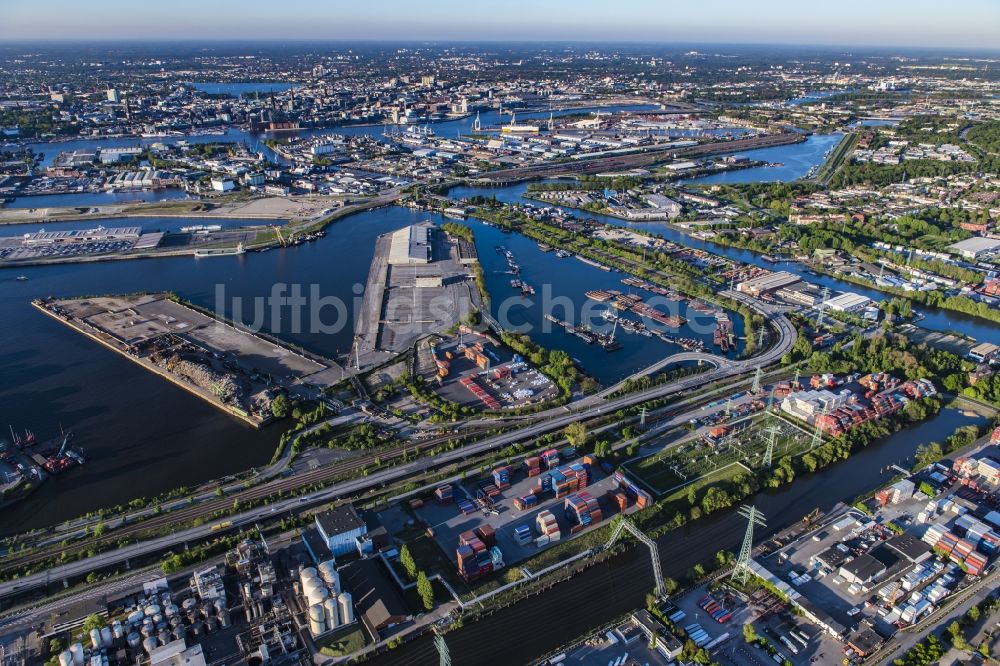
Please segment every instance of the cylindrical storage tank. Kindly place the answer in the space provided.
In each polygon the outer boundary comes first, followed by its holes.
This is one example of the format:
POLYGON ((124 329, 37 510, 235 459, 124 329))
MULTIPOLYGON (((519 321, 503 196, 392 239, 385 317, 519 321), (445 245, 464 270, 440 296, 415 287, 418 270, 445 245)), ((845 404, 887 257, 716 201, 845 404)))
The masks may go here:
POLYGON ((325 586, 321 580, 317 578, 309 578, 303 584, 302 591, 303 597, 308 598, 311 593, 325 586))
POLYGON ((142 624, 140 631, 141 635, 145 638, 155 635, 155 628, 151 620, 142 624))
POLYGON ((111 647, 113 641, 112 632, 110 627, 105 626, 101 630, 101 635, 102 645, 105 647, 111 647))
POLYGON ((143 648, 147 654, 151 654, 157 647, 157 639, 154 637, 148 637, 143 640, 143 648))
POLYGON ((164 607, 164 614, 168 619, 177 615, 179 610, 177 606, 173 604, 169 604, 164 607))
POLYGON ((322 604, 329 596, 328 590, 324 587, 320 587, 309 592, 308 599, 309 605, 322 604))
POLYGON ((315 636, 326 632, 325 615, 324 607, 320 604, 316 604, 309 607, 310 632, 315 636))
POLYGON ((215 609, 217 614, 222 611, 226 609, 226 605, 224 600, 220 599, 216 599, 214 603, 215 609))
POLYGON ((340 625, 338 604, 336 598, 328 598, 324 603, 325 623, 329 629, 334 629, 340 625))
POLYGON ((182 603, 182 607, 186 612, 196 607, 197 601, 193 598, 186 598, 182 603))
POLYGON ((341 581, 340 576, 338 572, 334 571, 329 586, 332 592, 338 593, 342 592, 341 581))
POLYGON ((305 578, 312 577, 316 577, 318 574, 317 569, 313 567, 305 567, 300 570, 299 576, 301 581, 304 581, 305 578))
POLYGON ((95 628, 90 630, 89 635, 90 639, 93 649, 97 650, 101 649, 102 645, 101 631, 95 628))
POLYGON ((218 615, 219 623, 221 628, 228 628, 231 622, 229 612, 228 610, 221 610, 218 615))
POLYGON ((319 564, 317 568, 317 572, 322 580, 328 584, 330 584, 332 576, 335 572, 335 566, 333 560, 327 560, 319 564))
POLYGON ((112 625, 112 631, 114 639, 121 639, 124 635, 124 629, 122 624, 120 620, 115 620, 112 625))
POLYGON ((137 625, 141 623, 144 616, 143 612, 137 610, 131 613, 127 618, 127 622, 132 625, 137 625))
POLYGON ((172 630, 172 635, 174 640, 184 640, 186 637, 186 630, 183 625, 179 625, 172 630))
POLYGON ((158 640, 161 645, 165 645, 170 642, 171 638, 170 633, 165 629, 158 633, 158 640))
POLYGON ((214 616, 207 619, 205 624, 207 632, 213 632, 217 630, 217 620, 214 616))
POLYGON ((139 633, 133 631, 127 635, 127 642, 130 648, 137 649, 141 644, 141 637, 139 633))
POLYGON ((84 662, 84 651, 82 643, 75 643, 70 646, 70 651, 72 655, 74 666, 83 666, 84 662))
POLYGON ((161 612, 161 607, 157 604, 151 604, 145 608, 145 615, 149 617, 155 616, 161 612))
POLYGON ((73 666, 73 655, 69 650, 65 650, 59 654, 59 666, 73 666))
POLYGON ((178 626, 182 626, 183 622, 182 618, 179 616, 175 616, 169 619, 168 625, 172 630, 178 626))
POLYGON ((340 609, 340 619, 342 624, 349 624, 355 621, 354 612, 351 594, 344 592, 338 596, 338 602, 340 609))

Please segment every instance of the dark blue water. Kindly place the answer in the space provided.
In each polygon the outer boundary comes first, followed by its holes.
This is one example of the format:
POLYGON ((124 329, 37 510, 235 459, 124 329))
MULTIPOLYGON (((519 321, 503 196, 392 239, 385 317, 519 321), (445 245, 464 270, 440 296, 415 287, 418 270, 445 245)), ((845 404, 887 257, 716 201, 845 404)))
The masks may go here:
POLYGON ((56 207, 95 206, 136 202, 145 202, 182 199, 189 198, 188 193, 181 189, 172 188, 153 191, 149 190, 130 192, 87 192, 15 197, 11 202, 7 203, 2 207, 11 208, 30 209, 56 207))
POLYGON ((102 226, 106 228, 138 226, 145 232, 161 231, 166 232, 178 232, 182 227, 202 225, 204 226, 217 225, 225 229, 244 227, 280 225, 285 223, 280 220, 265 220, 253 218, 196 218, 154 217, 130 217, 126 218, 113 218, 94 220, 84 220, 0 225, 0 236, 13 236, 45 230, 50 231, 84 230, 102 226))
MULTIPOLYGON (((44 438, 58 433, 60 426, 73 430, 88 455, 88 464, 49 481, 26 501, 5 509, 0 519, 0 533, 56 522, 97 508, 234 473, 269 461, 281 430, 272 427, 259 432, 35 310, 30 304, 32 298, 169 290, 204 307, 215 308, 217 284, 223 286, 226 298, 221 310, 231 315, 234 296, 245 305, 244 320, 252 321, 254 297, 267 297, 276 283, 300 284, 306 293, 314 283, 322 296, 334 296, 351 305, 354 284, 366 280, 376 236, 425 219, 408 209, 394 208, 373 211, 330 227, 326 238, 316 242, 269 252, 205 259, 182 257, 138 261, 55 265, 0 271, 0 311, 5 315, 0 333, 0 419, 2 427, 28 428, 44 438), (17 273, 29 277, 27 283, 14 280, 17 273)), ((293 330, 291 312, 282 308, 276 327, 267 318, 265 328, 277 331, 285 339, 331 357, 347 351, 352 341, 353 317, 337 333, 310 333, 308 318, 300 330, 293 330)), ((336 326, 339 316, 329 308, 319 313, 324 324, 336 326)), ((157 224, 203 224, 205 220, 161 220, 157 224)))
MULTIPOLYGON (((761 254, 750 251, 718 244, 693 237, 666 222, 632 222, 609 216, 580 211, 580 216, 616 226, 643 229, 685 246, 705 250, 743 263, 750 264, 773 270, 782 270, 797 274, 807 281, 837 291, 848 291, 864 295, 876 301, 884 300, 888 295, 883 292, 824 275, 815 274, 797 263, 785 262, 777 265, 764 261, 761 254)), ((937 331, 958 331, 977 340, 1000 344, 1000 327, 984 320, 959 313, 929 308, 920 311, 924 315, 919 324, 924 328, 937 331)), ((527 192, 528 184, 523 182, 504 187, 454 187, 449 192, 449 196, 460 199, 476 196, 495 197, 500 201, 508 203, 524 203, 528 201, 521 196, 527 192)))
MULTIPOLYGON (((395 206, 357 214, 329 227, 327 237, 315 242, 261 253, 206 259, 182 257, 138 261, 55 265, 0 271, 0 309, 6 316, 0 339, 0 422, 50 437, 61 425, 74 431, 90 462, 46 484, 28 500, 6 510, 0 521, 0 532, 61 520, 95 508, 232 473, 268 461, 277 438, 276 430, 255 431, 30 307, 31 298, 169 290, 195 303, 235 317, 234 300, 242 308, 240 318, 249 325, 261 311, 265 328, 293 344, 330 357, 345 356, 352 345, 357 294, 367 277, 377 236, 426 219, 442 222, 442 217, 395 206), (297 326, 289 308, 258 310, 257 300, 270 296, 275 285, 298 285, 311 303, 313 284, 320 298, 334 297, 346 304, 346 319, 329 306, 317 314, 329 332, 312 331, 308 311, 297 326), (29 278, 27 282, 15 281, 17 273, 29 278)), ((601 381, 615 380, 673 351, 673 346, 654 338, 620 334, 625 349, 610 354, 558 329, 544 333, 540 300, 547 293, 581 308, 588 288, 624 288, 621 274, 605 272, 574 259, 557 259, 526 239, 473 222, 496 309, 511 297, 510 320, 533 325, 532 336, 543 345, 567 350, 601 381), (538 303, 529 305, 514 294, 493 247, 503 243, 516 253, 526 279, 536 287, 538 303)), ((160 229, 215 222, 201 219, 141 218, 103 223, 140 224, 160 229)), ((46 228, 79 228, 79 223, 59 223, 46 228)), ((19 225, 8 230, 12 235, 37 225, 19 225)), ((682 329, 681 335, 698 338, 698 334, 682 329)), ((743 323, 734 317, 738 333, 743 323)))
POLYGON ((891 126, 898 125, 900 121, 887 119, 867 119, 858 121, 855 125, 860 126, 872 127, 891 126))
MULTIPOLYGON (((642 605, 654 584, 648 551, 641 546, 632 548, 606 562, 589 568, 543 592, 448 633, 447 642, 453 663, 480 663, 491 661, 483 657, 483 646, 494 644, 496 636, 518 636, 504 645, 503 663, 520 664, 535 663, 537 658, 642 605)), ((768 526, 757 530, 755 543, 799 521, 814 508, 826 510, 886 483, 893 472, 883 473, 887 465, 909 461, 920 444, 942 440, 959 426, 983 424, 985 418, 946 407, 934 419, 901 431, 816 474, 804 475, 778 491, 762 492, 746 500, 764 513, 768 526)), ((692 565, 709 562, 719 550, 738 552, 746 521, 731 510, 692 522, 680 530, 671 531, 656 539, 664 576, 681 580, 692 565)), ((372 660, 378 666, 437 665, 439 656, 429 633, 372 660)))
MULTIPOLYGON (((83 138, 57 142, 37 142, 25 144, 34 151, 43 153, 42 166, 51 166, 58 152, 93 151, 99 147, 119 147, 141 145, 147 146, 157 143, 172 145, 180 141, 196 144, 205 143, 246 143, 252 150, 261 152, 272 161, 280 163, 284 161, 262 142, 273 135, 268 133, 252 134, 237 128, 231 128, 223 134, 213 134, 140 138, 136 137, 118 138, 83 138)), ((294 133, 282 132, 281 137, 298 136, 305 137, 337 134, 347 136, 366 136, 385 141, 383 134, 389 126, 380 125, 352 125, 330 128, 304 129, 294 133)), ((452 138, 471 133, 475 115, 464 118, 430 124, 437 136, 452 138)), ((553 116, 591 112, 643 111, 659 109, 657 105, 639 104, 552 111, 553 116)), ((480 120, 483 128, 509 121, 509 114, 505 113, 502 120, 496 110, 480 113, 480 120)), ((549 111, 517 114, 520 119, 548 118, 549 111)), ((252 85, 248 84, 226 84, 231 85, 252 85)))
MULTIPOLYGON (((628 275, 616 271, 606 272, 572 257, 559 259, 554 252, 542 252, 534 241, 522 235, 503 233, 500 229, 470 220, 476 235, 477 248, 491 298, 491 312, 506 329, 526 331, 535 342, 549 349, 562 349, 581 362, 586 371, 603 384, 609 385, 666 356, 683 350, 676 345, 657 338, 628 333, 619 328, 615 335, 624 348, 609 353, 596 344, 590 344, 544 318, 546 313, 576 325, 586 323, 598 332, 610 332, 612 327, 600 314, 611 306, 587 300, 585 292, 592 290, 615 290, 642 296, 644 301, 666 314, 683 316, 689 321, 679 329, 660 329, 670 335, 700 339, 711 349, 715 318, 689 308, 686 301, 678 303, 622 284, 621 280, 628 275), (511 288, 507 260, 496 251, 496 246, 503 246, 512 252, 521 268, 520 278, 535 288, 536 295, 521 298, 519 290, 511 288)), ((743 319, 730 312, 737 338, 743 335, 743 319)), ((743 348, 741 343, 730 355, 743 348)), ((654 322, 646 321, 647 326, 654 327, 654 322)))
POLYGON ((718 184, 768 182, 785 182, 795 180, 806 176, 809 170, 822 164, 828 152, 839 143, 843 135, 839 134, 815 134, 807 137, 806 141, 796 144, 746 151, 739 154, 748 158, 780 165, 773 167, 763 167, 733 170, 682 181, 686 184, 718 184))
POLYGON ((278 93, 291 89, 296 84, 279 82, 250 82, 240 83, 218 82, 190 82, 185 84, 206 93, 214 95, 225 94, 235 98, 260 92, 262 96, 268 93, 278 93))
POLYGON ((37 142, 25 144, 35 152, 44 154, 40 164, 44 167, 51 166, 59 153, 77 151, 92 152, 101 147, 127 147, 139 145, 148 146, 158 143, 172 145, 182 141, 192 144, 215 143, 246 143, 254 152, 261 152, 272 161, 278 161, 277 157, 263 142, 264 135, 253 135, 238 129, 229 129, 224 133, 183 136, 143 137, 83 138, 53 142, 37 142))
POLYGON ((791 106, 795 106, 815 103, 831 97, 852 92, 852 90, 830 90, 826 91, 815 91, 806 93, 802 96, 790 99, 785 103, 791 106))

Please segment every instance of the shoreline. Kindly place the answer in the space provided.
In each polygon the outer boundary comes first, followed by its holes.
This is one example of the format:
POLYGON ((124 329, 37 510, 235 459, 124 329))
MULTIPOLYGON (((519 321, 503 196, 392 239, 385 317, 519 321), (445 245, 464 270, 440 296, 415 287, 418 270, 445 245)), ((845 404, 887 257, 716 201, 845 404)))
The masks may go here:
MULTIPOLYGON (((77 323, 75 319, 64 319, 44 306, 42 302, 36 299, 31 302, 32 306, 55 320, 82 334, 106 348, 124 357, 133 363, 169 381, 173 384, 200 398, 230 416, 235 417, 257 429, 261 429, 267 422, 252 418, 251 416, 242 414, 217 400, 215 396, 208 392, 182 381, 154 364, 131 355, 117 346, 99 336, 94 332, 77 323)), ((223 324, 227 323, 219 320, 223 324)))

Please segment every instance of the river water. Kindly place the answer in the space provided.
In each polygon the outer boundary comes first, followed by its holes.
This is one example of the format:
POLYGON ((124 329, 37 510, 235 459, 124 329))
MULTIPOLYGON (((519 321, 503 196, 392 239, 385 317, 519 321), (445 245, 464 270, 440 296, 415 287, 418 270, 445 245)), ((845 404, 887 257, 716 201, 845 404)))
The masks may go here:
MULTIPOLYGON (((5 509, 0 520, 0 532, 7 533, 49 524, 139 496, 152 496, 182 485, 191 485, 268 462, 281 430, 273 427, 257 431, 30 307, 31 299, 41 297, 171 290, 201 306, 215 308, 217 284, 226 290, 222 311, 231 316, 234 296, 244 304, 244 320, 253 321, 253 299, 270 295, 274 283, 315 285, 320 294, 352 303, 354 284, 364 282, 373 255, 376 236, 424 219, 406 209, 388 208, 369 212, 330 227, 324 240, 280 250, 204 259, 181 257, 150 260, 52 265, 0 271, 0 310, 6 315, 0 338, 0 422, 3 428, 30 429, 43 438, 57 434, 61 426, 74 431, 77 443, 86 451, 89 463, 48 481, 26 500, 5 509), (19 273, 29 278, 25 283, 14 280, 19 273)), ((280 309, 277 326, 266 326, 292 343, 331 357, 351 346, 353 322, 334 334, 308 333, 308 326, 294 332, 290 310, 280 309)), ((128 220, 161 228, 168 225, 199 224, 205 220, 128 220)), ((329 309, 320 314, 326 324, 337 324, 336 313, 329 309)))
MULTIPOLYGON (((653 589, 654 583, 648 552, 640 545, 608 561, 590 568, 538 596, 534 596, 445 635, 453 664, 524 664, 632 610, 645 606, 645 595, 653 589)), ((757 531, 758 544, 766 536, 792 524, 816 507, 825 510, 873 489, 892 474, 880 471, 886 466, 909 461, 919 443, 942 440, 958 426, 983 423, 986 419, 949 406, 932 419, 900 432, 819 473, 803 476, 784 488, 761 493, 747 500, 766 515, 768 527, 757 531)), ((698 562, 710 561, 718 550, 737 551, 745 529, 745 520, 732 511, 727 511, 665 534, 656 541, 665 576, 681 580, 688 569, 698 562)), ((439 658, 431 638, 426 635, 372 660, 379 666, 437 665, 439 658)))
MULTIPOLYGON (((798 275, 806 281, 838 291, 849 291, 880 301, 888 297, 886 293, 829 276, 817 274, 795 262, 770 263, 764 260, 761 254, 747 250, 732 247, 693 237, 676 227, 664 222, 633 222, 614 217, 577 210, 579 216, 620 227, 641 229, 688 247, 703 249, 734 260, 772 270, 784 270, 798 275)), ((980 341, 1000 344, 1000 328, 987 321, 960 313, 931 308, 920 311, 923 317, 919 322, 919 326, 936 331, 957 331, 980 341)), ((461 186, 450 189, 449 194, 452 198, 463 199, 478 195, 486 197, 495 197, 499 201, 510 203, 533 203, 537 205, 546 205, 523 197, 527 193, 528 183, 524 182, 502 187, 479 187, 461 186)), ((807 150, 822 160, 822 153, 806 147, 821 136, 813 134, 806 142, 776 148, 760 149, 769 151, 780 150, 784 153, 771 159, 788 164, 799 157, 798 151, 807 150)), ((757 151, 745 151, 745 155, 757 160, 757 151)))
MULTIPOLYGON (((275 283, 300 284, 305 292, 314 284, 320 296, 334 296, 350 304, 367 275, 376 236, 425 219, 442 220, 439 216, 393 207, 358 214, 332 225, 325 240, 254 255, 196 260, 186 257, 141 261, 59 265, 20 269, 30 280, 18 283, 15 271, 0 271, 0 310, 7 316, 0 338, 0 427, 29 428, 44 438, 56 434, 61 426, 73 430, 89 458, 88 465, 50 481, 27 500, 4 511, 0 531, 6 533, 56 522, 97 508, 163 492, 180 485, 191 485, 267 462, 277 439, 277 429, 255 431, 113 353, 99 347, 30 307, 31 298, 169 289, 204 307, 215 307, 217 285, 223 286, 226 298, 219 309, 230 317, 235 296, 243 306, 243 320, 252 320, 254 299, 267 297, 275 283)), ((625 349, 610 354, 556 328, 546 331, 541 306, 545 284, 552 283, 552 297, 565 296, 578 307, 586 290, 616 288, 626 291, 619 274, 602 272, 573 258, 561 259, 539 250, 530 240, 472 221, 495 312, 507 300, 510 324, 531 324, 536 341, 548 347, 564 349, 602 382, 610 382, 677 349, 661 341, 618 332, 625 349), (538 292, 529 301, 515 297, 496 245, 508 246, 522 266, 523 276, 538 292)), ((352 343, 353 317, 334 333, 310 333, 307 327, 293 331, 290 313, 283 310, 265 327, 289 342, 328 356, 344 355, 352 343)), ((1000 342, 998 327, 958 314, 930 310, 921 325, 937 330, 957 330, 983 341, 1000 342)), ((640 223, 635 225, 687 246, 707 249, 740 261, 773 268, 754 253, 699 241, 664 223, 640 223)), ((125 224, 170 231, 189 224, 263 224, 260 220, 208 221, 201 219, 141 218, 101 221, 106 226, 125 224)), ((794 263, 780 266, 819 284, 881 298, 885 295, 828 277, 810 275, 794 263)), ((495 195, 503 201, 519 201, 527 186, 520 184, 500 189, 454 188, 452 196, 495 195)), ((811 150, 815 135, 803 144, 781 148, 791 152, 772 159, 788 164, 797 150, 811 150)), ((466 119, 434 125, 439 134, 464 131, 466 119)), ((36 229, 37 225, 13 225, 0 230, 5 236, 36 229)), ((46 229, 86 228, 92 223, 46 223, 46 229)), ((329 308, 320 317, 327 324, 341 319, 329 308)), ((591 216, 618 226, 634 226, 616 218, 591 216)), ((114 145, 135 144, 135 139, 108 140, 114 145)), ((242 140, 248 135, 231 131, 230 140, 242 140)), ((351 130, 380 133, 382 128, 355 128, 351 130)), ((698 333, 682 329, 681 336, 699 337, 698 333)), ((92 148, 95 141, 80 142, 78 148, 92 148)), ((482 114, 483 125, 496 121, 482 114)), ((71 142, 52 145, 65 149, 71 142)), ((736 317, 737 334, 743 323, 736 317)))
MULTIPOLYGON (((179 257, 139 261, 52 265, 0 271, 0 307, 6 316, 0 356, 0 423, 49 437, 63 427, 73 430, 88 455, 87 465, 50 480, 28 499, 7 509, 0 520, 0 533, 54 523, 92 509, 205 481, 267 462, 279 435, 274 427, 257 432, 30 307, 30 299, 41 297, 170 290, 193 302, 250 324, 262 314, 264 329, 295 345, 331 358, 346 355, 353 341, 354 316, 372 258, 376 236, 428 219, 440 224, 442 216, 399 207, 389 207, 360 213, 330 226, 326 238, 299 246, 237 256, 202 259, 179 257), (276 284, 297 285, 312 305, 333 297, 348 306, 343 319, 330 305, 318 311, 320 323, 334 330, 316 331, 306 314, 297 328, 290 308, 258 308, 257 301, 267 298, 276 284), (223 289, 223 299, 217 304, 217 289, 223 289), (15 281, 19 273, 29 281, 15 281)), ((495 313, 507 302, 511 325, 530 325, 532 338, 548 347, 565 349, 602 383, 611 383, 678 349, 658 339, 618 333, 624 348, 610 354, 542 320, 543 301, 551 298, 580 313, 588 289, 624 288, 620 272, 608 273, 574 259, 559 259, 552 253, 543 253, 529 239, 473 222, 495 313), (511 289, 505 261, 493 248, 502 244, 514 251, 523 269, 522 276, 537 288, 537 296, 523 300, 511 289)), ((196 219, 137 218, 102 222, 107 226, 134 224, 147 229, 174 230, 184 225, 216 222, 196 219)), ((678 335, 710 340, 711 328, 700 334, 685 326, 678 335)), ((78 221, 45 225, 50 230, 82 227, 78 221)), ((9 235, 38 229, 36 225, 11 225, 9 235)), ((225 225, 262 224, 261 220, 230 220, 225 225)), ((694 320, 697 314, 675 303, 678 313, 694 320)), ((742 332, 742 320, 734 318, 737 335, 742 332)))

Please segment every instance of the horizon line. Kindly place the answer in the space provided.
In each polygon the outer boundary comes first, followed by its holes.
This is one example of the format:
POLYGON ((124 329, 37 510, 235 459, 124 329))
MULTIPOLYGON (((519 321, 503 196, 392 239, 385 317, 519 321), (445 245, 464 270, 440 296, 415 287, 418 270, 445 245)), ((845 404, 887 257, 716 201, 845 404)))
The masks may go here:
POLYGON ((337 37, 244 37, 222 36, 182 37, 146 37, 124 38, 109 35, 100 37, 32 37, 0 38, 0 48, 11 45, 26 44, 84 44, 103 45, 113 43, 130 46, 147 44, 220 42, 230 44, 253 42, 266 43, 299 43, 326 44, 333 43, 356 44, 374 43, 381 44, 493 44, 497 45, 588 44, 667 47, 672 46, 755 47, 777 47, 827 49, 870 49, 882 51, 897 49, 918 49, 932 51, 977 51, 1000 54, 1000 47, 988 46, 849 43, 851 44, 753 41, 744 42, 682 41, 660 41, 648 40, 572 38, 557 39, 451 38, 393 38, 369 37, 359 38, 337 37))

